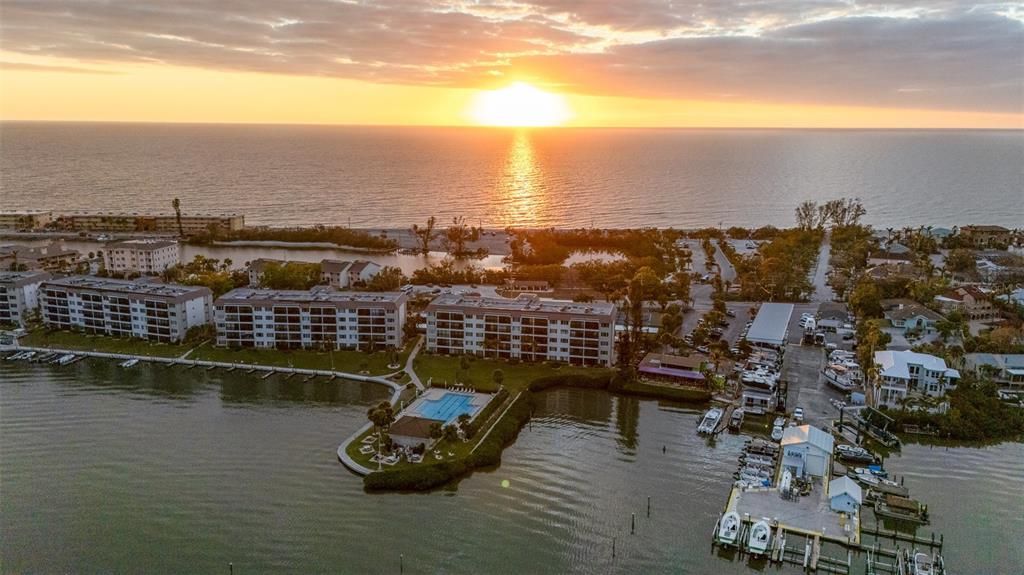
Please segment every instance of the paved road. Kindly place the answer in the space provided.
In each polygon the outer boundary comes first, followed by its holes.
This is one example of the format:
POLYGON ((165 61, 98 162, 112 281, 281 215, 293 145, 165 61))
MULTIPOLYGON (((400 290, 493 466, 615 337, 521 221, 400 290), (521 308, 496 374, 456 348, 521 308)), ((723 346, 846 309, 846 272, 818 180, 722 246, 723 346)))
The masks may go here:
POLYGON ((818 258, 814 269, 812 272, 812 282, 814 289, 810 299, 811 302, 824 302, 833 301, 835 295, 832 289, 827 283, 827 274, 829 267, 830 245, 830 233, 827 232, 820 248, 818 258))
POLYGON ((723 281, 733 282, 736 277, 736 272, 734 267, 720 247, 715 243, 715 260, 721 271, 721 277, 723 281))

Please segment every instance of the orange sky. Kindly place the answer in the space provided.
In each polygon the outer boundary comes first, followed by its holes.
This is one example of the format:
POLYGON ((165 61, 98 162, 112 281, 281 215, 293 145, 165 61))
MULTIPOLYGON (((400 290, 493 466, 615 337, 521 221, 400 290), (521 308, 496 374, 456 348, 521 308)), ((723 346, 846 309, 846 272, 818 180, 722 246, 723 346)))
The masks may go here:
MULTIPOLYGON (((28 69, 0 68, 0 117, 7 120, 252 123, 288 123, 394 125, 474 125, 471 109, 479 90, 375 83, 334 78, 219 71, 163 65, 89 65, 86 72, 64 70, 59 66, 78 64, 54 59, 32 59, 0 54, 6 62, 32 62, 42 67, 28 69)), ((712 127, 825 127, 1024 128, 1021 115, 915 109, 709 101, 678 99, 564 95, 572 114, 566 126, 712 127)))

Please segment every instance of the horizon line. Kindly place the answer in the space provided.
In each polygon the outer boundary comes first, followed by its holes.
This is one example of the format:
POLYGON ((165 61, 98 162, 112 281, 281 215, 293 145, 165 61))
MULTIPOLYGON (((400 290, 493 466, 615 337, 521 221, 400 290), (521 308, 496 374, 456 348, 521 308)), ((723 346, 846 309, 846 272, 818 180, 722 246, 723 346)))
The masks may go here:
POLYGON ((931 127, 909 126, 902 127, 870 126, 857 127, 847 126, 717 126, 685 125, 659 126, 630 125, 556 126, 496 126, 465 124, 373 124, 339 123, 283 122, 249 122, 118 120, 10 119, 0 118, 0 124, 91 124, 136 125, 201 126, 269 126, 367 128, 421 128, 506 130, 507 131, 530 130, 588 130, 592 129, 615 130, 748 130, 837 131, 964 131, 1015 132, 1024 131, 1024 125, 1017 127, 931 127))

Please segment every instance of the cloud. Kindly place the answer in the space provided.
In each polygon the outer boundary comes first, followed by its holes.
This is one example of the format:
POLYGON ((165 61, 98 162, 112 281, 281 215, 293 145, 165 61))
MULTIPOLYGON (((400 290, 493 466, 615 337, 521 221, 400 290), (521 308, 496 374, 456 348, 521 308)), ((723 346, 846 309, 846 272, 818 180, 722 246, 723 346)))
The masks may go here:
POLYGON ((81 67, 57 65, 48 65, 20 62, 0 61, 0 69, 28 71, 56 72, 94 74, 115 74, 116 72, 105 70, 100 70, 81 67))
POLYGON ((162 63, 215 69, 353 78, 377 82, 478 87, 498 78, 528 76, 585 94, 939 108, 1002 112, 1024 112, 1024 26, 1020 10, 1011 3, 972 4, 963 2, 894 0, 885 3, 814 0, 754 0, 742 3, 650 0, 619 1, 597 0, 322 0, 227 0, 223 2, 138 2, 87 0, 6 0, 0 34, 6 52, 75 59, 79 63, 162 63))

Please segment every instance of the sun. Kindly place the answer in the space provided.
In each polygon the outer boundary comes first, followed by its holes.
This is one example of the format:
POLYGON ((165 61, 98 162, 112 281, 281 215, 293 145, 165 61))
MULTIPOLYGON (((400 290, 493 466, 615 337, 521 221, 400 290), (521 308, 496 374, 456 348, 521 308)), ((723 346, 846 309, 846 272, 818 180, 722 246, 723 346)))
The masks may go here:
POLYGON ((492 91, 481 92, 477 96, 471 110, 472 117, 478 124, 492 126, 527 127, 557 126, 565 123, 572 115, 570 108, 562 96, 546 92, 523 82, 517 82, 504 88, 492 91))

